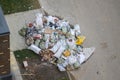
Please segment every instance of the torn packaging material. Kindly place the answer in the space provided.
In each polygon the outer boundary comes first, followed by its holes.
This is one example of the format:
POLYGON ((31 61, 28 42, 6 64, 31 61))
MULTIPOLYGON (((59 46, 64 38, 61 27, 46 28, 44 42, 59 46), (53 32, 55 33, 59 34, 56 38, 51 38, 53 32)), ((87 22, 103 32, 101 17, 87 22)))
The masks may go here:
POLYGON ((80 64, 81 64, 86 60, 85 55, 84 56, 82 51, 80 54, 77 54, 77 57, 80 64))
POLYGON ((68 57, 69 64, 72 65, 75 63, 76 63, 77 59, 75 56, 72 55, 68 57))
POLYGON ((39 27, 42 27, 43 29, 43 23, 42 19, 43 15, 39 13, 37 13, 36 16, 36 24, 39 30, 39 27))
POLYGON ((45 28, 45 29, 44 33, 47 34, 53 34, 51 33, 54 31, 49 28, 45 28))
POLYGON ((71 55, 70 51, 69 50, 65 50, 63 53, 64 56, 67 57, 71 55))
POLYGON ((33 44, 34 42, 33 37, 27 37, 25 41, 26 44, 29 45, 33 44))
POLYGON ((78 24, 74 25, 74 27, 76 36, 80 35, 81 33, 80 26, 78 24))
POLYGON ((58 64, 57 65, 58 69, 61 71, 66 71, 66 70, 62 65, 58 64))
POLYGON ((40 48, 33 44, 29 46, 28 49, 31 50, 37 54, 39 54, 41 50, 40 48))
POLYGON ((74 24, 74 28, 70 28, 70 32, 72 36, 80 36, 81 34, 80 27, 77 23, 75 26, 74 24))
POLYGON ((51 23, 55 24, 55 21, 60 19, 56 18, 58 17, 48 16, 47 18, 46 16, 47 22, 51 22, 51 23))
POLYGON ((46 50, 48 48, 49 44, 49 38, 48 38, 45 43, 46 50))
POLYGON ((79 61, 76 61, 73 65, 75 69, 80 67, 80 65, 79 61))
POLYGON ((83 48, 83 52, 85 56, 85 60, 86 60, 94 53, 95 49, 95 47, 90 47, 92 48, 83 48))
POLYGON ((67 34, 66 33, 70 30, 69 22, 68 21, 64 21, 60 23, 61 28, 63 33, 67 34))
POLYGON ((23 64, 26 69, 28 66, 28 62, 27 61, 23 61, 23 64))
POLYGON ((72 36, 75 36, 75 29, 70 29, 70 32, 72 36))
POLYGON ((24 27, 17 32, 23 37, 25 37, 26 32, 26 28, 24 27))
POLYGON ((69 38, 68 40, 67 38, 67 42, 66 40, 67 44, 71 50, 75 48, 76 44, 75 46, 75 42, 73 38, 69 38))
POLYGON ((81 64, 87 60, 88 60, 90 56, 94 53, 95 49, 96 48, 92 47, 90 48, 83 48, 83 52, 80 52, 80 54, 77 54, 77 57, 80 64, 81 64))
POLYGON ((56 53, 57 51, 61 46, 61 42, 59 41, 52 47, 54 48, 49 49, 53 52, 56 53))
POLYGON ((62 54, 65 49, 65 47, 61 46, 58 50, 54 55, 56 58, 60 58, 62 54))
POLYGON ((33 34, 34 39, 42 39, 42 35, 40 34, 33 34))
POLYGON ((79 46, 83 44, 83 43, 86 38, 85 36, 77 36, 76 45, 80 45, 79 46))
POLYGON ((26 32, 27 30, 26 35, 30 35, 28 34, 32 33, 30 34, 37 33, 37 30, 35 26, 33 26, 33 23, 29 23, 29 27, 28 25, 26 32))

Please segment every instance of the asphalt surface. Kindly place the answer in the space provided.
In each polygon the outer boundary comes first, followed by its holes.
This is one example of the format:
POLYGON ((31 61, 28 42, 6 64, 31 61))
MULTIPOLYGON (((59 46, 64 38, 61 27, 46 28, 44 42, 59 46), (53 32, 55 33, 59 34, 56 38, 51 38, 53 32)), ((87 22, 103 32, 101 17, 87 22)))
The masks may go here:
POLYGON ((73 24, 80 24, 82 34, 86 36, 86 40, 84 43, 84 47, 89 47, 93 46, 96 47, 96 50, 93 56, 84 64, 83 64, 79 70, 73 71, 71 72, 73 76, 74 76, 76 80, 120 80, 120 53, 119 55, 120 49, 120 36, 119 38, 120 30, 120 0, 40 0, 42 7, 49 13, 55 15, 62 16, 73 24))

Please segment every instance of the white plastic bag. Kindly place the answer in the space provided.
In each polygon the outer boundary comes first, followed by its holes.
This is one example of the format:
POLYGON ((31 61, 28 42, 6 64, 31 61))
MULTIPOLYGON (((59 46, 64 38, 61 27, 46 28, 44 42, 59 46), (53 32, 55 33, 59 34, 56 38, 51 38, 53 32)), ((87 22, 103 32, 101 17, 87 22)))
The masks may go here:
POLYGON ((61 46, 58 50, 54 55, 56 58, 60 58, 62 54, 65 49, 65 47, 61 46))
POLYGON ((66 59, 63 64, 62 62, 63 67, 66 67, 68 65, 68 61, 66 59))
POLYGON ((87 60, 93 53, 95 49, 96 48, 92 47, 90 48, 83 48, 83 52, 79 52, 81 53, 77 55, 78 60, 80 64, 81 64, 87 60))
POLYGON ((61 46, 61 44, 59 40, 53 47, 54 48, 49 49, 53 52, 56 53, 57 51, 61 46))
POLYGON ((66 71, 66 70, 62 65, 58 64, 57 65, 58 69, 61 71, 66 71))
POLYGON ((37 13, 36 16, 36 23, 37 27, 43 27, 43 23, 42 19, 43 15, 39 13, 37 13))
POLYGON ((75 29, 70 29, 70 32, 72 36, 75 36, 75 29))
POLYGON ((49 39, 47 39, 45 43, 45 48, 47 49, 49 46, 49 39))
POLYGON ((90 47, 92 48, 83 48, 83 53, 85 56, 86 61, 93 53, 95 51, 95 47, 90 47))
POLYGON ((40 54, 38 53, 42 50, 41 49, 33 44, 29 46, 28 49, 31 50, 37 54, 40 54))
POLYGON ((79 52, 81 53, 77 55, 78 60, 81 65, 86 59, 84 54, 83 56, 83 52, 79 52))
POLYGON ((78 24, 74 25, 74 27, 76 36, 80 35, 81 33, 80 26, 78 24))
POLYGON ((69 38, 68 40, 67 38, 67 43, 69 47, 71 50, 75 48, 76 44, 75 46, 75 40, 73 38, 69 38))
POLYGON ((51 22, 54 24, 55 24, 55 20, 54 22, 55 19, 59 20, 57 17, 49 16, 47 17, 46 18, 48 23, 51 22))
POLYGON ((77 62, 77 57, 72 55, 68 57, 69 64, 72 65, 77 62))
POLYGON ((60 21, 60 26, 63 27, 64 26, 65 27, 69 27, 69 22, 67 21, 62 21, 61 23, 60 21))

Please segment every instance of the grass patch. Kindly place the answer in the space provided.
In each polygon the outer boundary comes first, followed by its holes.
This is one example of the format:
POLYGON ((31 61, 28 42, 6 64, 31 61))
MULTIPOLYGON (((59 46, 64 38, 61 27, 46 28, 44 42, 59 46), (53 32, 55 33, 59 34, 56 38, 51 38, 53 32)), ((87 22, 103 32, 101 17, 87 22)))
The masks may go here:
POLYGON ((70 80, 68 78, 64 77, 61 78, 57 80, 70 80))
POLYGON ((21 62, 27 58, 25 57, 30 58, 39 58, 39 56, 32 51, 27 49, 22 49, 24 50, 20 50, 14 51, 14 54, 16 58, 19 62, 21 62))
POLYGON ((4 14, 11 14, 12 13, 25 11, 29 10, 36 9, 40 8, 40 4, 39 4, 38 0, 0 0, 0 4, 4 12, 4 14))

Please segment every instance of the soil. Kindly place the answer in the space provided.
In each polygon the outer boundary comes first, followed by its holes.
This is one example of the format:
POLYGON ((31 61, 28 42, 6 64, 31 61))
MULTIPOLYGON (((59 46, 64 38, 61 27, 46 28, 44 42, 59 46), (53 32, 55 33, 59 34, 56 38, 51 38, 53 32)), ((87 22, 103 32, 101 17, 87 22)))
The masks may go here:
POLYGON ((60 72, 55 65, 51 64, 48 62, 43 62, 39 59, 33 59, 35 58, 31 59, 27 59, 28 65, 28 66, 29 67, 25 68, 22 63, 19 63, 19 65, 22 77, 23 77, 23 80, 69 80, 67 73, 68 72, 60 72))

